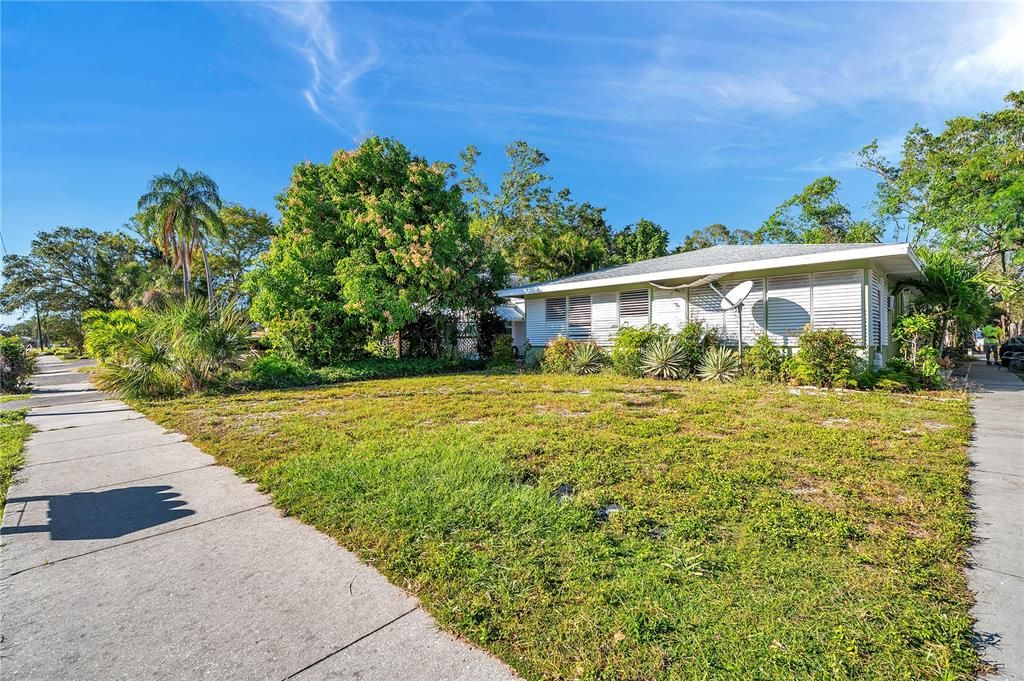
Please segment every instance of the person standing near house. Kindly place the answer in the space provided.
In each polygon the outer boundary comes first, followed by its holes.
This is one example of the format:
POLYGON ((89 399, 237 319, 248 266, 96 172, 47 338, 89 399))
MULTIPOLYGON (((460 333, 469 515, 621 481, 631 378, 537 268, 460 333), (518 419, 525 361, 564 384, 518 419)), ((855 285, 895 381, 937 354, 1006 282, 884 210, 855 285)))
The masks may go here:
POLYGON ((998 364, 998 349, 1002 334, 1001 328, 993 322, 990 321, 982 330, 984 341, 984 349, 987 365, 998 364))

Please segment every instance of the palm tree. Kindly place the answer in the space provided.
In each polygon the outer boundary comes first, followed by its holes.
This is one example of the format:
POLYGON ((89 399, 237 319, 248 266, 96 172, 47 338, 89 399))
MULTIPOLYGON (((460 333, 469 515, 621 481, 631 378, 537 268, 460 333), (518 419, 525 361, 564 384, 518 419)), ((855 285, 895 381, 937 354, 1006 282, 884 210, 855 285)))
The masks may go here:
POLYGON ((158 175, 151 181, 149 191, 140 198, 138 204, 144 220, 154 228, 152 235, 156 243, 171 261, 174 269, 181 268, 183 293, 187 301, 191 294, 191 276, 193 255, 197 249, 203 258, 209 306, 214 306, 212 277, 205 243, 208 238, 224 238, 225 227, 219 214, 222 204, 217 185, 209 176, 201 172, 191 173, 179 167, 171 174, 158 175))

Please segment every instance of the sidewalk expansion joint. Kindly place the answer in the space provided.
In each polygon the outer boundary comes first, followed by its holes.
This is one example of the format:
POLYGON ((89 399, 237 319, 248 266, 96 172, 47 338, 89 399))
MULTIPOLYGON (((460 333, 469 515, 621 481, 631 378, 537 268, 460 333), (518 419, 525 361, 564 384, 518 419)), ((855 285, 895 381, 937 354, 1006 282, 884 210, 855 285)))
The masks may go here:
POLYGON ((32 566, 13 572, 0 579, 0 582, 32 570, 49 566, 128 545, 203 525, 270 506, 270 501, 257 506, 230 513, 194 523, 170 529, 165 531, 128 540, 81 553, 32 566))
POLYGON ((25 469, 42 466, 52 465, 89 459, 117 454, 122 454, 172 445, 186 442, 186 440, 182 439, 169 442, 138 447, 134 447, 95 454, 86 455, 53 461, 48 461, 36 463, 30 463, 22 468, 25 469))
POLYGON ((976 565, 970 566, 974 569, 984 570, 988 572, 1000 575, 1018 580, 1024 581, 1024 576, 1013 574, 998 570, 978 564, 974 564, 976 565))
POLYGON ((289 681, 297 677, 317 665, 325 661, 335 655, 360 642, 379 632, 420 608, 418 605, 399 615, 369 632, 344 645, 286 677, 281 681, 289 681))

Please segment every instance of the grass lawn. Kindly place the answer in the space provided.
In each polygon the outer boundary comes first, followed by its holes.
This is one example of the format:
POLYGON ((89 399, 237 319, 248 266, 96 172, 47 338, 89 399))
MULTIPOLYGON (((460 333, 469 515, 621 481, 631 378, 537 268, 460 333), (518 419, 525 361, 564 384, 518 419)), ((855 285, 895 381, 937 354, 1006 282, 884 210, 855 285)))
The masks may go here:
POLYGON ((33 427, 24 421, 26 410, 16 410, 14 411, 0 411, 0 510, 5 503, 9 486, 13 480, 14 474, 24 463, 23 450, 24 443, 32 432, 33 427))
POLYGON ((0 394, 0 403, 5 402, 21 400, 30 398, 32 394, 26 393, 10 393, 6 394, 0 394))
POLYGON ((971 422, 966 398, 952 395, 925 397, 870 393, 823 393, 779 387, 654 382, 601 375, 592 377, 469 374, 367 382, 314 389, 196 398, 144 405, 160 423, 187 432, 200 447, 270 491, 277 506, 330 534, 419 598, 441 624, 493 652, 527 678, 581 679, 847 677, 899 679, 970 677, 978 661, 970 643, 969 593, 961 568, 970 536, 966 448, 971 422))

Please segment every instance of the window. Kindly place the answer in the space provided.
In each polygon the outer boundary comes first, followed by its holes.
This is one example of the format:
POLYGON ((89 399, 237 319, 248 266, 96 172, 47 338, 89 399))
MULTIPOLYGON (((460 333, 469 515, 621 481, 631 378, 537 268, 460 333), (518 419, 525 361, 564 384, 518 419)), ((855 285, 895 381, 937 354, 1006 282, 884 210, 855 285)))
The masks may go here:
POLYGON ((590 338, 592 317, 591 310, 591 298, 588 294, 583 296, 568 297, 568 338, 576 340, 585 340, 590 338))
POLYGON ((646 288, 640 290, 624 291, 619 294, 619 312, 620 324, 632 326, 646 326, 649 321, 649 292, 646 288))
POLYGON ((545 301, 545 320, 549 322, 564 322, 566 319, 566 298, 547 298, 545 301))

